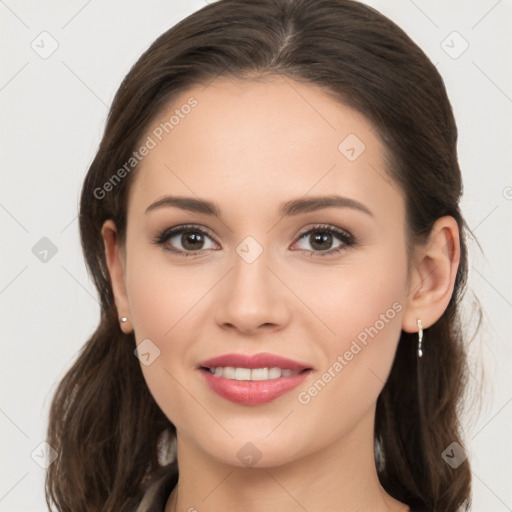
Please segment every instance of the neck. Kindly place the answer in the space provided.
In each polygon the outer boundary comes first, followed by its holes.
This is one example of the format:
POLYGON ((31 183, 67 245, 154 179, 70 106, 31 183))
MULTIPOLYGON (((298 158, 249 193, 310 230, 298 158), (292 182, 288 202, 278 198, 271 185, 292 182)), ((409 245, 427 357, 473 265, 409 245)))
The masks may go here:
POLYGON ((373 430, 374 420, 373 410, 354 429, 345 436, 328 445, 322 450, 278 466, 240 467, 226 464, 212 457, 200 449, 189 439, 179 434, 177 439, 179 476, 178 484, 169 497, 165 512, 240 511, 249 512, 270 511, 311 512, 315 511, 330 512, 351 512, 371 510, 377 512, 406 512, 409 508, 389 496, 380 485, 375 467, 373 430))

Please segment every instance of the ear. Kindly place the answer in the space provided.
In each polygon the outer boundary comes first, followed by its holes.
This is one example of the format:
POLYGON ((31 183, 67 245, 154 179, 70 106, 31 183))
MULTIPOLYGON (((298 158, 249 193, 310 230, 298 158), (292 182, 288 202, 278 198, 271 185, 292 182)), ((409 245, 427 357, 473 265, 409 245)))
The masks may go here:
POLYGON ((120 246, 115 224, 111 219, 104 222, 101 231, 104 243, 106 260, 112 285, 114 297, 119 319, 124 318, 128 320, 124 322, 120 321, 120 325, 123 332, 128 333, 133 331, 129 311, 129 305, 126 291, 125 280, 125 257, 124 248, 120 246))
POLYGON ((411 274, 409 292, 406 301, 405 310, 402 320, 402 330, 412 333, 418 331, 417 319, 421 319, 423 329, 432 325, 442 316, 448 305, 452 295, 456 276, 460 260, 460 244, 458 224, 454 218, 450 216, 438 218, 433 227, 428 242, 416 249, 415 260, 411 274))

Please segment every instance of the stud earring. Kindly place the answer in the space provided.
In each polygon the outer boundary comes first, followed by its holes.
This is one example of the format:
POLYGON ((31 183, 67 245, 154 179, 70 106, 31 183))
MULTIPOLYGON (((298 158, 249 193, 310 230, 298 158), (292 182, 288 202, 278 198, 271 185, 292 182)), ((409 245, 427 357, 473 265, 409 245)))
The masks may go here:
POLYGON ((126 323, 128 320, 128 318, 126 317, 122 317, 119 319, 121 323, 126 323))
POLYGON ((417 353, 419 358, 421 358, 423 354, 422 346, 423 336, 423 331, 421 319, 417 319, 418 331, 418 344, 417 353))

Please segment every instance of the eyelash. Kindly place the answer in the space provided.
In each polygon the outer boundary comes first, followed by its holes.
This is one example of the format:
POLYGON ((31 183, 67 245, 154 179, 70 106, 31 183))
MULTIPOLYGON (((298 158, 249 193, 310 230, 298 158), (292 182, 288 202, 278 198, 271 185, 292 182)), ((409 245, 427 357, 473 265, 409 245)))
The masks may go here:
MULTIPOLYGON (((338 238, 343 243, 339 247, 325 251, 311 251, 301 250, 299 251, 310 253, 312 258, 318 256, 323 257, 339 253, 345 250, 349 247, 354 246, 356 242, 354 237, 348 232, 339 228, 333 226, 321 225, 315 225, 299 235, 297 241, 313 233, 318 232, 331 234, 338 238)), ((190 224, 173 227, 166 229, 157 236, 153 241, 154 244, 162 246, 172 238, 177 235, 188 232, 195 232, 209 237, 218 244, 216 238, 207 230, 197 225, 190 224)), ((180 257, 186 257, 195 256, 203 250, 201 249, 194 251, 187 251, 172 249, 166 247, 162 247, 166 250, 180 257)))

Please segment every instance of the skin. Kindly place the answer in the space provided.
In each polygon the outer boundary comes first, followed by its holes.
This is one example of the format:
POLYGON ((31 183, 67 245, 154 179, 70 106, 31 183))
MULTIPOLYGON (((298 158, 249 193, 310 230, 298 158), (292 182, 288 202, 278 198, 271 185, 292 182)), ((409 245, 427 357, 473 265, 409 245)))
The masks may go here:
MULTIPOLYGON (((376 401, 390 371, 401 331, 416 332, 419 317, 425 329, 439 319, 450 301, 460 255, 458 226, 452 217, 438 218, 427 244, 415 247, 409 275, 403 193, 385 174, 384 147, 372 125, 357 112, 333 100, 319 88, 281 77, 261 81, 217 79, 207 87, 197 86, 180 95, 153 123, 163 122, 192 95, 199 104, 142 160, 129 193, 126 244, 120 244, 113 221, 105 222, 102 232, 119 317, 129 318, 121 327, 125 332, 134 331, 137 344, 148 338, 160 349, 160 355, 148 366, 140 365, 148 386, 159 406, 176 427, 180 481, 167 502, 166 511, 280 511, 405 511, 408 507, 389 496, 379 484, 374 461, 373 430, 376 401), (200 360, 232 352, 253 354, 267 351, 308 364, 315 370, 301 386, 272 402, 257 406, 236 405, 218 396, 205 385, 196 367, 200 360), (308 390, 366 328, 372 325, 396 303, 400 309, 308 404, 299 403, 298 394, 308 390), (189 223, 208 229, 217 240, 205 239, 204 248, 190 257, 180 257, 152 242, 164 229, 189 223), (371 215, 350 207, 331 207, 287 217, 279 215, 279 205, 291 199, 335 194, 359 201, 371 211, 371 215), (310 237, 300 234, 317 225, 338 227, 351 233, 357 242, 336 254, 322 257, 310 237), (165 205, 145 213, 148 206, 168 195, 207 199, 217 203, 221 216, 210 216, 165 205), (264 250, 254 262, 248 264, 235 250, 247 236, 252 236, 264 250), (350 134, 356 134, 366 149, 352 162, 337 147, 350 134), (254 467, 247 467, 236 453, 250 441, 262 455, 254 467)), ((165 245, 186 251, 179 235, 165 245)), ((335 236, 323 251, 343 244, 335 236)))

